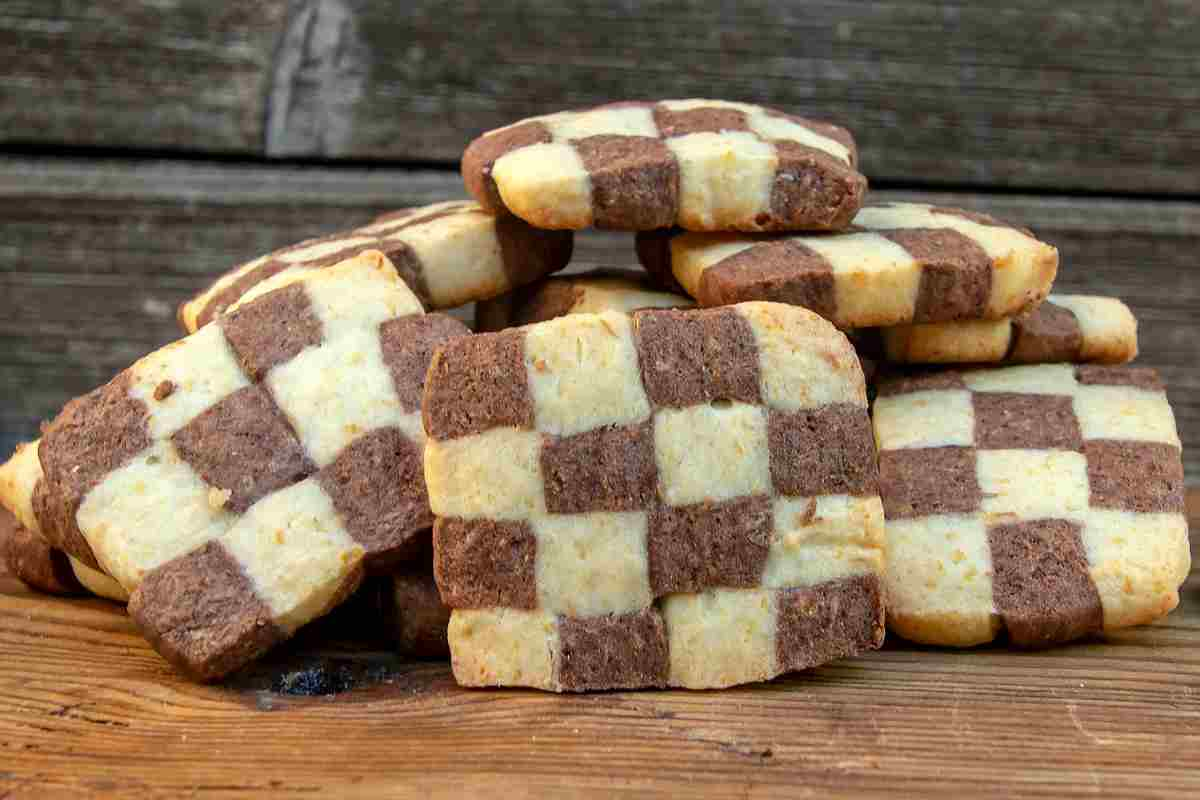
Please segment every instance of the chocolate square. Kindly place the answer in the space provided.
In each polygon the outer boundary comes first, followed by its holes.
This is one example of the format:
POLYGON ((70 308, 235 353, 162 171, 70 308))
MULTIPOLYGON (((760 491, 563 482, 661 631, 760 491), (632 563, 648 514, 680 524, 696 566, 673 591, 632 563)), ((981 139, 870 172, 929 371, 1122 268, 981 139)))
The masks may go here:
POLYGON ((1184 513, 1184 479, 1180 449, 1170 444, 1139 441, 1109 440, 1092 440, 1085 443, 1083 448, 1086 459, 1089 485, 1089 503, 1090 507, 1146 513, 1184 513))
POLYGON ((329 497, 349 535, 366 549, 368 568, 375 570, 401 560, 412 553, 421 538, 418 534, 433 524, 423 472, 422 449, 395 427, 385 427, 368 432, 343 449, 334 461, 320 470, 316 479, 329 497))
POLYGON ((837 309, 835 285, 832 266, 824 256, 796 241, 787 239, 764 241, 719 262, 702 272, 697 299, 704 306, 717 306, 752 300, 781 302, 806 308, 826 318, 834 318, 837 309))
POLYGON ((546 509, 553 514, 584 513, 594 511, 632 511, 648 508, 655 498, 657 478, 652 423, 648 421, 630 426, 606 426, 568 437, 544 435, 541 459, 546 509))
POLYGON ((129 613, 141 632, 168 661, 186 674, 198 680, 213 680, 260 655, 288 636, 275 624, 272 610, 255 592, 251 581, 235 558, 217 542, 209 542, 196 550, 172 560, 148 573, 129 599, 129 613))
POLYGON ((980 509, 982 497, 977 478, 975 448, 947 446, 946 447, 887 450, 879 452, 879 483, 885 518, 891 520, 935 515, 972 513, 980 509))
POLYGON ((439 392, 426 398, 422 404, 426 434, 437 440, 446 440, 484 432, 495 427, 511 426, 529 430, 534 427, 534 406, 527 378, 524 357, 524 331, 515 329, 496 333, 458 338, 445 343, 435 353, 430 366, 430 375, 437 374, 436 391, 427 383, 427 390, 439 392))
POLYGON ((776 660, 779 671, 791 671, 810 668, 845 656, 858 654, 880 646, 884 638, 884 615, 883 588, 877 575, 854 576, 807 587, 784 589, 777 594, 776 660))
POLYGON ((293 358, 306 348, 321 343, 323 335, 322 323, 312 309, 308 294, 301 283, 293 283, 269 293, 246 304, 223 318, 220 325, 242 368, 255 381, 260 381, 270 369, 293 358))
POLYGON ((993 568, 993 596, 995 605, 1014 644, 1027 647, 1045 646, 1082 637, 1103 628, 1103 612, 1098 592, 1091 578, 1078 524, 1060 519, 1044 519, 989 527, 987 533, 993 568))
POLYGON ((1007 449, 1080 450, 1083 443, 1071 396, 1000 392, 972 393, 975 422, 975 441, 978 449, 1007 449))
POLYGON ((1009 358, 1014 361, 1033 363, 1046 363, 1058 361, 1073 361, 1079 358, 1083 340, 1082 331, 1073 312, 1048 300, 1040 305, 1027 316, 1013 320, 1013 338, 1009 358))
POLYGON ((405 412, 415 412, 420 410, 425 377, 434 352, 440 345, 456 338, 470 335, 470 330, 461 322, 443 314, 413 314, 383 322, 379 330, 383 361, 391 374, 395 391, 405 412))
POLYGON ((500 606, 527 610, 537 608, 536 567, 537 540, 528 522, 500 521, 483 519, 437 518, 433 534, 434 556, 434 573, 443 602, 451 608, 486 608, 500 606))
POLYGON ((1124 386, 1144 389, 1148 391, 1165 391, 1165 386, 1155 369, 1146 367, 1091 365, 1081 365, 1075 369, 1075 377, 1081 385, 1101 385, 1124 386))
POLYGON ((700 132, 749 131, 745 112, 738 109, 715 106, 676 111, 657 104, 654 108, 654 120, 662 138, 672 138, 700 132))
POLYGON ((624 688, 661 687, 666 685, 669 671, 668 641, 665 625, 657 610, 650 608, 635 613, 582 618, 572 617, 559 617, 560 656, 558 663, 558 677, 563 689, 570 691, 602 690, 624 688))
POLYGON ((880 232, 883 236, 904 248, 922 265, 913 320, 916 323, 980 318, 986 310, 991 291, 992 262, 984 250, 972 239, 955 230, 923 228, 880 232))
POLYGON ((285 416, 274 403, 266 389, 260 386, 247 386, 235 392, 200 414, 172 435, 171 440, 181 458, 193 468, 208 485, 231 492, 223 508, 236 513, 243 513, 259 499, 279 489, 296 483, 316 471, 285 416))
POLYGON ((837 494, 863 496, 876 493, 878 485, 875 446, 870 422, 865 408, 842 403, 794 412, 786 412, 774 409, 769 410, 770 467, 774 489, 785 496, 811 496, 837 494))
POLYGON ((769 552, 773 528, 772 503, 768 496, 752 496, 723 501, 676 507, 658 505, 650 512, 647 543, 651 592, 656 597, 677 592, 695 592, 714 587, 753 587, 759 585, 769 552))
POLYGON ((716 401, 761 402, 757 346, 753 332, 745 318, 732 309, 717 309, 710 311, 651 310, 635 313, 635 339, 646 393, 653 407, 682 407, 716 401))
POLYGON ((593 218, 596 227, 623 230, 645 230, 665 227, 674 223, 679 201, 679 167, 668 147, 659 139, 639 136, 597 135, 573 141, 573 145, 580 157, 591 181, 593 218))

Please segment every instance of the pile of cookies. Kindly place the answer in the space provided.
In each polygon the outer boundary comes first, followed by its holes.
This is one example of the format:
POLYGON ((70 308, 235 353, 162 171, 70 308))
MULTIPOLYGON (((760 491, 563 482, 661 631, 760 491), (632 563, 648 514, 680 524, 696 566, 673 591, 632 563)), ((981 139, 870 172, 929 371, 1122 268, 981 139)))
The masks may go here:
POLYGON ((359 593, 349 610, 375 618, 408 653, 450 657, 459 683, 566 691, 673 686, 710 689, 766 679, 879 647, 885 628, 920 643, 965 647, 1004 636, 1018 646, 1043 646, 1155 619, 1172 610, 1190 565, 1179 438, 1162 384, 1152 370, 1123 365, 1137 354, 1135 318, 1117 298, 1049 294, 1059 254, 1029 232, 978 213, 911 203, 869 204, 853 138, 845 129, 763 107, 709 100, 622 103, 529 119, 481 136, 463 154, 463 178, 474 199, 385 214, 364 227, 288 247, 233 269, 179 310, 186 337, 142 359, 104 386, 72 403, 0 469, 0 542, 16 575, 47 592, 89 591, 121 601, 157 651, 196 680, 219 680, 359 593), (570 263, 575 229, 627 230, 642 267, 549 278, 570 263), (476 333, 438 311, 476 301, 476 333))

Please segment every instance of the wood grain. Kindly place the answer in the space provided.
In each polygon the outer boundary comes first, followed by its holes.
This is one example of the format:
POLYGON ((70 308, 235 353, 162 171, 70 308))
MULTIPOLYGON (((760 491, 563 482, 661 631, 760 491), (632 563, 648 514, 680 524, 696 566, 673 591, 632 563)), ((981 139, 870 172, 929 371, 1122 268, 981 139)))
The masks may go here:
POLYGON ((66 145, 219 152, 261 152, 264 139, 264 103, 269 90, 274 53, 287 6, 285 0, 211 4, 205 0, 107 0, 101 4, 84 0, 6 0, 0 4, 0 142, 7 144, 66 145))
MULTIPOLYGON (((289 795, 455 796, 501 792, 516 798, 554 795, 753 797, 767 796, 1080 797, 1189 797, 1200 792, 1200 573, 1192 572, 1180 608, 1158 625, 1042 652, 1015 652, 996 645, 958 653, 918 647, 893 639, 878 653, 764 684, 720 692, 621 692, 579 696, 458 689, 444 664, 403 664, 390 656, 303 633, 291 651, 230 686, 194 686, 181 681, 140 638, 122 611, 101 601, 36 597, 10 578, 0 576, 0 798, 43 797, 45 793, 121 797, 289 795), (334 696, 296 697, 269 689, 271 673, 299 663, 358 664, 375 678, 334 696)), ((1200 511, 1200 493, 1192 492, 1188 506, 1200 511)))
POLYGON ((457 162, 465 143, 479 132, 533 114, 621 98, 711 96, 764 102, 839 120, 857 132, 867 173, 877 180, 1144 193, 1200 194, 1200 64, 1194 56, 1200 23, 1189 0, 1106 0, 861 3, 852 1, 660 0, 633 4, 583 0, 564 2, 441 3, 436 0, 308 0, 213 4, 199 0, 48 3, 12 0, 0 6, 0 142, 341 158, 457 162))
POLYGON ((400 14, 384 1, 354 4, 372 61, 369 82, 354 110, 353 139, 336 153, 457 160, 463 143, 479 132, 533 114, 616 99, 701 96, 761 102, 833 119, 849 126, 861 142, 864 170, 872 179, 1138 192, 1196 192, 1200 187, 1200 95, 1194 91, 1200 69, 1193 54, 1200 37, 1200 19, 1188 2, 1127 3, 1119 0, 928 2, 868 3, 843 0, 772 2, 768 0, 666 0, 628 4, 584 0, 562 3, 523 2, 442 4, 434 0, 415 0, 400 14))
MULTIPOLYGON (((0 159, 0 393, 0 448, 6 455, 16 442, 36 435, 38 421, 52 417, 66 400, 100 384, 144 354, 177 336, 174 307, 220 271, 287 243, 364 222, 380 210, 463 195, 459 177, 451 173, 392 169, 289 167, 148 162, 144 163, 0 159)), ((1189 481, 1200 480, 1200 340, 1195 335, 1195 309, 1200 307, 1200 275, 1192 264, 1200 243, 1200 204, 1006 195, 879 193, 877 199, 911 198, 975 208, 1033 228, 1061 249, 1060 289, 1119 294, 1127 300, 1141 319, 1142 361, 1164 371, 1184 441, 1189 481)), ((590 231, 579 237, 573 269, 635 264, 629 236, 590 231)))

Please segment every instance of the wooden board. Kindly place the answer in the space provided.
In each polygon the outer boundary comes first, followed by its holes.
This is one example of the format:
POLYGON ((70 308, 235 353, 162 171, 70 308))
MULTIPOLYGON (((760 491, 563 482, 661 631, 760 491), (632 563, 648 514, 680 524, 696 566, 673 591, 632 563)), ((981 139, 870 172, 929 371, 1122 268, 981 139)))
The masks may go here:
MULTIPOLYGON (((0 449, 6 457, 17 441, 35 436, 39 421, 53 416, 65 401, 100 384, 144 354, 177 336, 175 306, 223 270, 280 246, 312 236, 362 223, 381 210, 462 195, 461 181, 454 173, 358 167, 332 168, 162 162, 84 162, 66 159, 0 159, 0 397, 0 449)), ((1061 249, 1060 288, 1123 295, 1141 318, 1142 361, 1164 371, 1184 441, 1189 480, 1200 481, 1200 340, 1195 334, 1196 309, 1200 306, 1200 274, 1193 267, 1200 245, 1200 203, 975 194, 879 192, 878 199, 913 198, 980 209, 1033 228, 1061 249)), ((628 234, 589 232, 579 237, 572 269, 636 264, 628 234)))
POLYGON ((0 143, 51 147, 55 145, 220 152, 261 152, 264 135, 264 111, 279 32, 285 21, 286 0, 227 3, 187 0, 165 3, 142 0, 67 0, 51 3, 40 0, 6 0, 0 4, 0 143))
MULTIPOLYGON (((1127 3, 1122 0, 1072 0, 1052 4, 993 0, 940 3, 863 3, 852 0, 765 2, 692 0, 615 4, 601 0, 445 4, 434 0, 414 0, 400 12, 389 2, 345 4, 358 10, 338 47, 370 59, 345 137, 330 137, 325 155, 458 160, 463 143, 479 132, 529 115, 617 99, 702 96, 761 102, 837 120, 856 132, 866 174, 880 180, 1146 192, 1196 193, 1200 188, 1200 97, 1195 90, 1200 71, 1193 53, 1200 38, 1200 18, 1188 2, 1127 3)), ((295 152, 286 139, 270 143, 281 152, 295 152)), ((344 61, 348 73, 361 68, 351 56, 344 61)))
POLYGON ((1200 67, 1195 56, 1200 20, 1188 0, 1103 0, 870 3, 841 0, 767 2, 680 0, 617 4, 595 0, 561 2, 444 3, 437 0, 308 0, 221 4, 190 0, 166 4, 137 0, 48 2, 4 2, 0 25, 0 144, 32 143, 40 147, 104 147, 285 156, 456 162, 465 143, 478 132, 528 115, 627 97, 711 96, 765 102, 842 121, 858 134, 868 175, 887 182, 1085 189, 1101 192, 1197 194, 1200 190, 1200 67))
MULTIPOLYGON (((310 633, 277 658, 225 687, 183 683, 138 636, 123 611, 102 601, 33 596, 12 578, 0 577, 0 797, 88 796, 143 797, 280 795, 361 796, 561 795, 738 797, 855 795, 945 797, 1190 797, 1200 794, 1200 572, 1192 571, 1180 608, 1160 624, 1043 652, 1014 652, 998 645, 954 653, 890 640, 881 652, 764 684, 720 692, 618 692, 579 696, 458 689, 444 664, 412 664, 310 633), (299 666, 310 677, 320 665, 336 678, 325 685, 359 683, 339 694, 305 697, 286 694, 299 666)), ((1200 492, 1189 496, 1194 531, 1200 521, 1200 492)))

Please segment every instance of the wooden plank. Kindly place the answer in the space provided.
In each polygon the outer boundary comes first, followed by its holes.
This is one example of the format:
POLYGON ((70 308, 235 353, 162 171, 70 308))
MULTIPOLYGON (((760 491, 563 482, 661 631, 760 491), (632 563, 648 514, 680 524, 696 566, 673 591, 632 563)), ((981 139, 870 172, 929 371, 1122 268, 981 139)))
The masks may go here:
POLYGON ((0 4, 0 141, 6 144, 73 145, 261 153, 264 139, 264 104, 271 78, 274 52, 287 7, 286 0, 262 0, 240 3, 212 3, 205 0, 179 0, 167 4, 145 0, 71 0, 49 3, 39 0, 7 0, 0 4))
MULTIPOLYGON (((52 416, 66 399, 93 388, 146 352, 178 336, 173 316, 175 305, 223 269, 290 242, 360 223, 383 209, 462 196, 461 182, 454 173, 355 168, 311 168, 173 163, 80 162, 69 160, 0 159, 0 390, 7 399, 0 409, 0 447, 7 453, 19 438, 35 436, 37 421, 52 416)), ((1200 342, 1195 335, 1195 309, 1200 307, 1200 274, 1192 266, 1200 245, 1200 204, 1001 195, 880 192, 877 199, 911 198, 980 209, 1031 227, 1061 249, 1060 289, 1117 293, 1129 301, 1141 319, 1142 361, 1164 371, 1184 441, 1189 481, 1200 482, 1200 342)), ((589 232, 579 237, 573 269, 636 263, 628 234, 589 232)))
POLYGON ((619 4, 590 0, 446 4, 435 0, 297 0, 236 4, 118 0, 103 4, 9 0, 0 11, 0 141, 370 159, 457 161, 466 142, 481 131, 532 114, 625 97, 712 96, 765 102, 840 120, 858 133, 866 172, 876 180, 1190 194, 1200 193, 1200 64, 1194 56, 1200 23, 1189 0, 1024 2, 862 3, 846 0, 765 2, 677 0, 619 4))
MULTIPOLYGON (((615 4, 598 0, 444 4, 434 0, 414 0, 399 11, 389 2, 355 3, 357 26, 351 26, 371 57, 369 79, 354 109, 350 138, 326 154, 458 160, 462 145, 479 132, 533 114, 618 99, 654 97, 714 97, 767 103, 840 121, 858 135, 866 174, 877 180, 1196 194, 1200 186, 1200 67, 1193 54, 1200 39, 1200 18, 1189 1, 1130 3, 1120 0, 911 2, 691 0, 615 4)), ((297 152, 283 139, 275 152, 297 152)))
MULTIPOLYGON (((390 655, 331 639, 330 626, 305 631, 288 651, 222 687, 185 683, 144 643, 122 610, 98 600, 71 600, 33 595, 9 577, 0 581, 0 797, 26 798, 46 795, 167 797, 313 794, 327 796, 457 796, 502 791, 508 795, 759 797, 773 796, 1072 797, 1188 797, 1200 794, 1200 573, 1193 571, 1179 609, 1160 624, 1041 652, 1015 652, 999 645, 957 652, 917 647, 892 638, 880 652, 771 682, 722 692, 616 692, 579 696, 458 689, 445 664, 403 664, 390 655), (336 673, 354 689, 333 696, 297 697, 280 691, 297 667, 336 673)), ((1188 505, 1200 511, 1200 493, 1193 492, 1188 505)))

